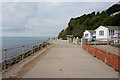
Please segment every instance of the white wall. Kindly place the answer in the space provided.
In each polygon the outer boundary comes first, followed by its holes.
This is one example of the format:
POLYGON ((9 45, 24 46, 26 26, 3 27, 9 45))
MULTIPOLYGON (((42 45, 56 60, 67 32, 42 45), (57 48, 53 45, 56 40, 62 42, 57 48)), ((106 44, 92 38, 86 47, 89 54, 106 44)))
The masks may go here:
POLYGON ((109 34, 108 28, 104 27, 105 26, 101 26, 99 27, 95 30, 96 32, 96 39, 107 39, 109 34), (99 31, 104 31, 104 35, 103 36, 99 35, 99 31))
POLYGON ((112 37, 118 37, 118 33, 120 33, 120 30, 114 30, 114 36, 112 37), (116 33, 117 33, 117 34, 116 35, 116 33))
POLYGON ((86 30, 84 33, 84 36, 86 39, 91 38, 91 33, 90 32, 86 30), (88 37, 85 37, 85 34, 88 34, 88 37))
POLYGON ((109 29, 108 32, 108 39, 111 39, 111 37, 117 38, 118 37, 118 33, 120 33, 120 30, 115 29, 117 30, 113 29, 114 31, 114 35, 109 35, 109 29))
POLYGON ((115 42, 113 43, 119 43, 120 44, 119 38, 117 37, 119 37, 118 33, 120 33, 120 30, 116 30, 118 29, 114 30, 114 35, 112 36, 113 38, 111 39, 115 42))
POLYGON ((74 36, 73 41, 74 45, 76 42, 76 38, 74 36))
POLYGON ((96 33, 93 33, 93 36, 96 36, 96 33))

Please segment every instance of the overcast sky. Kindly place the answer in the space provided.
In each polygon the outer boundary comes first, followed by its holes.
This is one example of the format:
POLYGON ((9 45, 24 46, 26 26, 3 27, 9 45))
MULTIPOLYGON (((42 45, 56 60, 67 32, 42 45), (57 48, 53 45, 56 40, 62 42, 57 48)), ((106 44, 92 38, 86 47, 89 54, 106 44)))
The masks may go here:
POLYGON ((116 3, 117 2, 4 2, 2 5, 2 35, 5 36, 12 36, 23 37, 21 36, 30 37, 45 37, 58 36, 59 32, 66 27, 68 23, 71 18, 78 17, 84 14, 90 13, 94 11, 100 11, 105 10, 109 7, 116 3))

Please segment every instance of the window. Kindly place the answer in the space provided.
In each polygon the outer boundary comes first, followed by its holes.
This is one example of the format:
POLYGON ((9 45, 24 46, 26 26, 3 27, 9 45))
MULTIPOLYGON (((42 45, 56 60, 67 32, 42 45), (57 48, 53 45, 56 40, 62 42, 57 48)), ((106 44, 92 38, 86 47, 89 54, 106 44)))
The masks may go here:
POLYGON ((91 38, 93 35, 93 33, 91 33, 91 38))
POLYGON ((120 37, 120 33, 118 33, 118 37, 120 37))
POLYGON ((113 31, 113 36, 114 34, 114 29, 113 31))
POLYGON ((109 37, 111 32, 109 29, 109 37))
POLYGON ((99 31, 99 35, 101 36, 104 36, 104 31, 99 31))
POLYGON ((114 30, 109 30, 109 36, 112 35, 114 35, 114 30))
POLYGON ((85 34, 85 37, 88 37, 88 34, 85 34))

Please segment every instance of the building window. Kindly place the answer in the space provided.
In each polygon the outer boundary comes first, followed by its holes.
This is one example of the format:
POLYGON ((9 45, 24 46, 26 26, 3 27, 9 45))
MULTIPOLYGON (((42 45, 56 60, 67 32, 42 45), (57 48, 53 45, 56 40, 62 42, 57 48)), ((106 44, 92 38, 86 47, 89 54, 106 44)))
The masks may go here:
POLYGON ((114 30, 109 30, 109 36, 112 35, 114 35, 114 30))
POLYGON ((113 31, 113 36, 114 34, 114 29, 113 31))
POLYGON ((118 33, 118 37, 120 37, 120 33, 118 33))
POLYGON ((104 31, 99 31, 99 35, 101 36, 104 36, 104 31))
POLYGON ((85 34, 85 37, 88 37, 88 34, 85 34))
POLYGON ((111 33, 111 30, 109 30, 109 37, 111 33))

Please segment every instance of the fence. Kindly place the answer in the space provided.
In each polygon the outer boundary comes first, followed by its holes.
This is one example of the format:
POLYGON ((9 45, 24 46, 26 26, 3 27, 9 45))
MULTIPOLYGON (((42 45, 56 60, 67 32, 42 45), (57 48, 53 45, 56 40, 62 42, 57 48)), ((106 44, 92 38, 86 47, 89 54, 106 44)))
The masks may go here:
POLYGON ((3 58, 0 63, 0 71, 4 72, 5 70, 6 72, 6 68, 7 69, 13 65, 17 63, 30 56, 34 54, 35 53, 48 45, 50 45, 50 42, 49 44, 46 40, 46 42, 44 42, 40 44, 39 42, 35 43, 27 44, 25 45, 12 48, 0 50, 3 52, 2 55, 3 58), (13 56, 11 56, 7 57, 7 51, 15 49, 19 49, 17 48, 21 48, 22 52, 20 54, 13 56), (32 49, 25 50, 25 47, 26 45, 29 46, 27 45, 32 46, 32 49))
POLYGON ((95 57, 96 57, 102 61, 115 69, 115 70, 120 71, 120 51, 119 53, 120 47, 118 42, 117 46, 115 42, 115 45, 114 42, 112 40, 104 39, 98 39, 93 41, 89 41, 85 39, 84 42, 85 42, 83 46, 83 50, 84 49, 89 53, 95 57))

